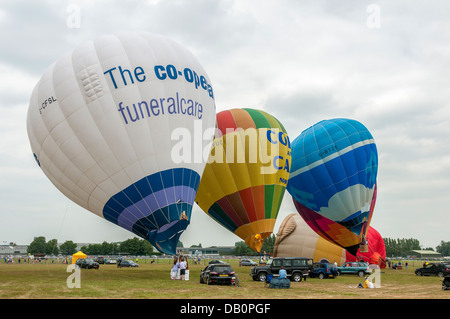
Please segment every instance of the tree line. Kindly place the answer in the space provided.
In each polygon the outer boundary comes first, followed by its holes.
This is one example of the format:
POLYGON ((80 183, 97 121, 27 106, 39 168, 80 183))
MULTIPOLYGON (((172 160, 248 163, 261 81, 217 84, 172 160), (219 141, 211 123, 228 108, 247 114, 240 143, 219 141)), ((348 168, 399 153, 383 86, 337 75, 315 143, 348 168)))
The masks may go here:
MULTIPOLYGON (((115 242, 109 243, 105 241, 100 244, 90 244, 86 246, 83 246, 79 249, 86 254, 91 255, 125 255, 123 254, 142 256, 154 254, 158 255, 159 254, 149 242, 135 237, 119 243, 115 242)), ((65 255, 71 255, 77 252, 77 244, 70 240, 58 245, 57 239, 52 239, 48 241, 42 236, 35 238, 30 244, 27 249, 28 254, 35 254, 56 255, 60 254, 65 255)), ((251 249, 243 240, 239 242, 235 243, 234 255, 260 255, 251 249)), ((272 234, 271 236, 267 237, 262 246, 261 252, 272 253, 275 242, 275 235, 272 234)), ((180 248, 184 247, 181 241, 176 245, 180 248)), ((199 243, 196 247, 202 247, 199 243)))
MULTIPOLYGON (((149 242, 135 237, 119 243, 116 242, 112 243, 104 242, 100 244, 91 244, 81 247, 81 251, 89 255, 119 255, 124 254, 146 256, 144 255, 159 254, 149 242)), ((49 255, 71 255, 75 253, 77 249, 77 244, 72 241, 67 241, 58 246, 57 239, 52 239, 47 242, 44 236, 34 238, 28 247, 27 252, 31 254, 39 253, 49 255)), ((419 240, 413 238, 401 239, 383 238, 385 245, 387 257, 400 256, 406 257, 411 254, 411 250, 422 250, 419 240)), ((254 252, 244 241, 236 242, 233 254, 239 256, 257 256, 264 253, 272 254, 276 238, 274 233, 265 239, 262 246, 261 253, 254 252)), ((430 247, 423 250, 429 250, 436 251, 444 256, 450 256, 450 242, 441 241, 440 245, 436 246, 436 250, 430 247)), ((183 247, 182 241, 177 247, 183 247)))
MULTIPOLYGON (((150 255, 153 251, 153 246, 147 241, 143 239, 140 239, 136 238, 128 239, 119 243, 109 243, 105 241, 101 244, 90 244, 86 246, 82 246, 80 250, 89 255, 118 255, 122 254, 135 255, 150 255)), ((57 254, 67 255, 71 255, 77 252, 77 244, 70 240, 65 242, 58 246, 57 240, 53 239, 46 241, 45 237, 41 236, 35 238, 30 244, 27 249, 27 253, 32 254, 59 255, 57 254)))
POLYGON ((383 238, 386 250, 386 257, 394 257, 392 256, 400 257, 404 257, 408 256, 412 254, 411 250, 425 250, 436 251, 444 256, 450 256, 450 242, 441 241, 440 245, 436 246, 436 250, 430 247, 426 248, 421 248, 419 240, 412 238, 404 238, 400 239, 400 238, 395 239, 389 238, 383 238))

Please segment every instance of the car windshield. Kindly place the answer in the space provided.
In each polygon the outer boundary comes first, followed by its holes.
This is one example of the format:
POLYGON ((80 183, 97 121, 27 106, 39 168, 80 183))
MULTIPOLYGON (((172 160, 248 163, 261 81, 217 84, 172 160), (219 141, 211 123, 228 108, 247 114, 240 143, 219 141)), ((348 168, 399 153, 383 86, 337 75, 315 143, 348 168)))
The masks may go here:
POLYGON ((221 266, 215 266, 213 270, 220 273, 227 273, 232 272, 232 270, 230 266, 225 266, 219 265, 221 266))
POLYGON ((273 258, 271 258, 267 261, 266 265, 271 265, 273 262, 273 258))

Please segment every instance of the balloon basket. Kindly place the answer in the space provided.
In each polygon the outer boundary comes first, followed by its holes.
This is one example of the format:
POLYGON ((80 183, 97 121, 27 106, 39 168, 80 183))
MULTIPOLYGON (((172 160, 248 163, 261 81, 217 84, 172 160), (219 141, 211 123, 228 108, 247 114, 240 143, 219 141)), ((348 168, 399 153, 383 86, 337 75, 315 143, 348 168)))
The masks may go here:
POLYGON ((369 252, 369 248, 367 244, 360 244, 359 251, 359 252, 364 253, 365 253, 369 252))

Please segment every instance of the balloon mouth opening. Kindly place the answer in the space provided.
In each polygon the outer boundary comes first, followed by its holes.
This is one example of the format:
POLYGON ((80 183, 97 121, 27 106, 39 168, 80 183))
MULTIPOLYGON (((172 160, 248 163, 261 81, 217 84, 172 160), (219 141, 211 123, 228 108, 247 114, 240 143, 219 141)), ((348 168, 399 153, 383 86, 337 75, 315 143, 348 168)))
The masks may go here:
POLYGON ((179 220, 177 220, 170 223, 166 227, 156 230, 150 232, 146 239, 159 251, 162 253, 170 255, 176 255, 178 242, 181 235, 189 224, 189 220, 182 218, 179 220))
POLYGON ((359 243, 358 245, 348 246, 350 247, 344 247, 351 255, 356 256, 357 256, 358 250, 360 247, 359 243))
POLYGON ((252 249, 257 252, 260 252, 264 241, 271 233, 269 232, 265 232, 267 233, 257 234, 253 235, 246 238, 245 241, 248 246, 252 249))

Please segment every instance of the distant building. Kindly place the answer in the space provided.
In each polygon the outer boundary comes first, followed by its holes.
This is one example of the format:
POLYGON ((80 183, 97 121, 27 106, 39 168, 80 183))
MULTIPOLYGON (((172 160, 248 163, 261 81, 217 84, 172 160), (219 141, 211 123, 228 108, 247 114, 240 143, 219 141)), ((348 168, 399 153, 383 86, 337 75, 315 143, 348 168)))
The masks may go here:
POLYGON ((27 251, 28 245, 16 245, 12 244, 10 245, 0 245, 0 255, 27 255, 27 251))
POLYGON ((416 258, 441 258, 442 256, 443 255, 439 253, 431 250, 412 250, 411 253, 411 257, 414 256, 416 256, 416 258))
POLYGON ((180 248, 181 252, 185 255, 200 256, 210 256, 229 255, 234 253, 235 247, 233 246, 225 246, 209 247, 205 248, 201 247, 197 247, 193 246, 195 247, 184 248, 180 248))

